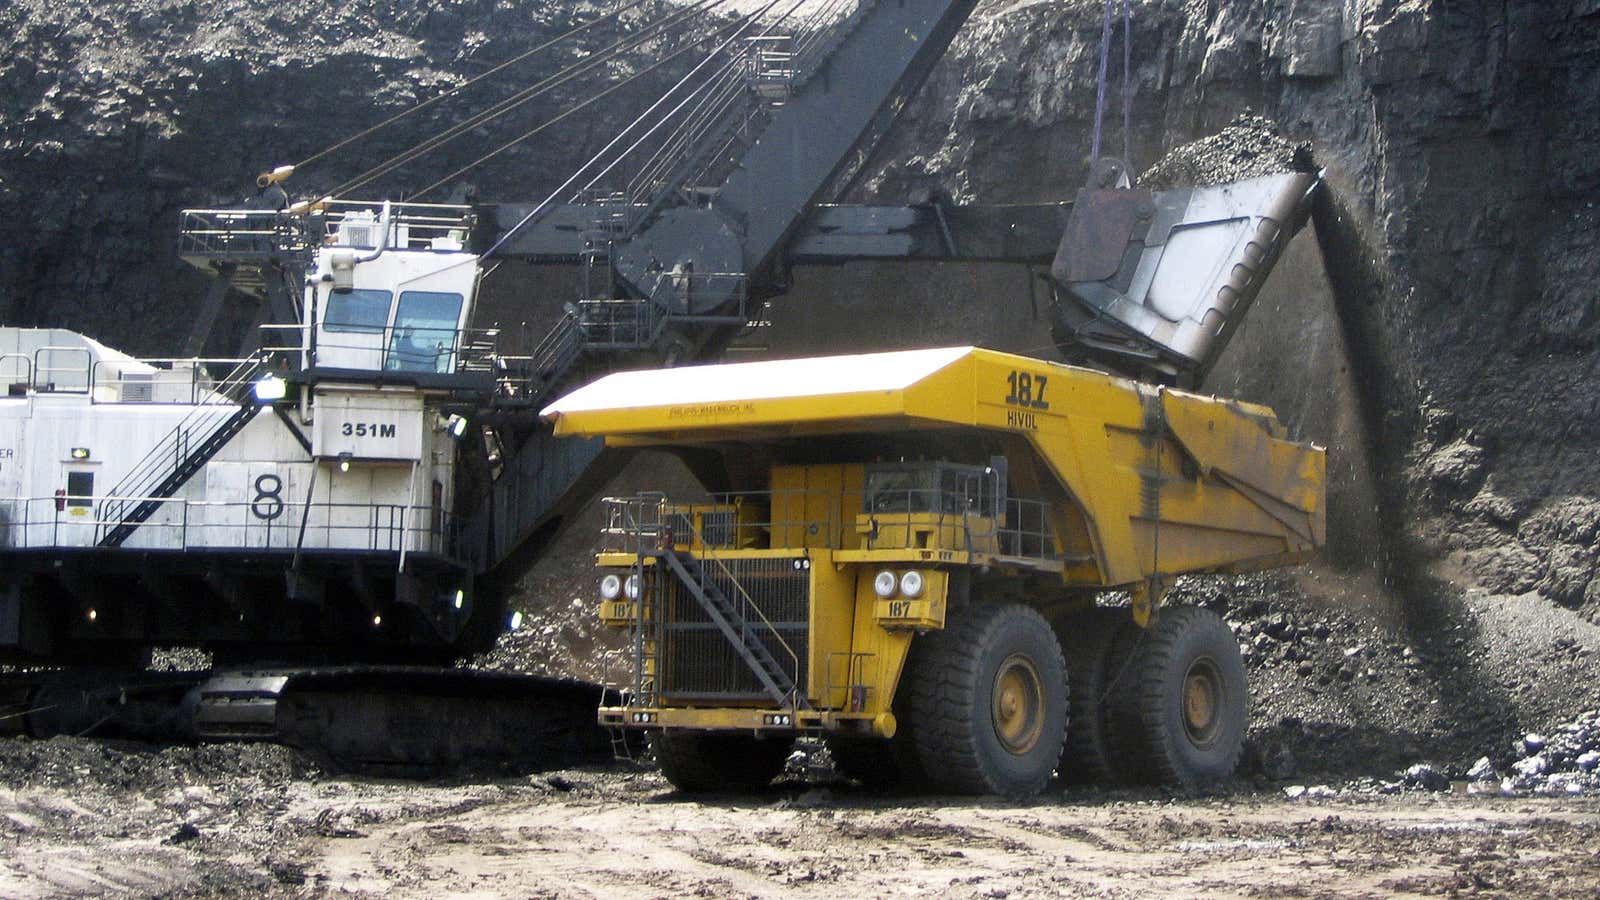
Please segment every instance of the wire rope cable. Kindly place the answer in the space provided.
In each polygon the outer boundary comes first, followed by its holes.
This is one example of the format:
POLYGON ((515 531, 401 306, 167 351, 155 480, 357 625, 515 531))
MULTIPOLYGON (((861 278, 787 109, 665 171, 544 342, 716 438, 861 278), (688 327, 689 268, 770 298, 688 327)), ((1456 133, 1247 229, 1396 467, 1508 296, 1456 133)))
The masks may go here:
POLYGON ((328 194, 334 197, 340 197, 369 183, 461 136, 506 114, 537 97, 619 57, 624 53, 681 25, 692 17, 722 5, 730 0, 697 0, 694 4, 617 41, 597 52, 524 89, 480 112, 404 150, 341 184, 328 194))
POLYGON ((568 107, 557 115, 508 141, 452 172, 416 191, 411 197, 416 198, 432 192, 504 152, 555 125, 574 114, 671 62, 706 42, 714 39, 725 31, 740 24, 736 21, 716 29, 711 33, 634 73, 621 81, 578 103, 568 107))
MULTIPOLYGON (((1096 81, 1096 99, 1091 148, 1091 165, 1099 160, 1101 152, 1102 134, 1102 125, 1105 109, 1108 67, 1113 29, 1113 15, 1118 0, 1105 0, 1096 81)), ((1121 0, 1123 25, 1122 107, 1123 117, 1123 165, 1129 164, 1131 135, 1131 11, 1128 0, 1121 0)))
MULTIPOLYGON (((585 191, 592 189, 595 184, 669 121, 680 111, 704 91, 715 86, 721 76, 738 64, 741 60, 736 57, 727 61, 718 73, 707 78, 645 133, 621 153, 604 169, 591 178, 580 190, 585 191)), ((783 14, 769 24, 757 38, 766 37, 808 0, 795 0, 794 4, 783 14)), ((623 132, 629 131, 653 111, 654 107, 637 117, 623 132)), ((766 6, 751 15, 757 17, 774 7, 779 0, 771 0, 766 6)), ((663 100, 679 89, 688 80, 688 75, 664 95, 663 100)), ((723 48, 719 47, 702 64, 709 61, 723 48)), ((592 164, 602 154, 598 154, 586 166, 592 164)))
MULTIPOLYGON (((524 227, 541 215, 560 197, 565 195, 597 162, 603 159, 641 123, 650 117, 686 84, 690 82, 724 50, 738 40, 747 29, 777 4, 780 0, 770 0, 759 9, 746 15, 738 24, 738 28, 660 98, 625 127, 604 147, 495 241, 482 256, 486 258, 491 256, 524 227)), ((658 129, 670 116, 693 98, 691 94, 654 126, 651 131, 658 129)), ((625 158, 625 153, 613 161, 589 183, 591 185, 625 158)), ((797 0, 795 7, 805 0, 797 0)))
POLYGON ((652 0, 632 0, 609 13, 578 25, 559 35, 507 60, 476 76, 437 95, 416 104, 312 154, 294 165, 295 170, 302 168, 399 121, 432 106, 548 49, 616 18, 652 0))

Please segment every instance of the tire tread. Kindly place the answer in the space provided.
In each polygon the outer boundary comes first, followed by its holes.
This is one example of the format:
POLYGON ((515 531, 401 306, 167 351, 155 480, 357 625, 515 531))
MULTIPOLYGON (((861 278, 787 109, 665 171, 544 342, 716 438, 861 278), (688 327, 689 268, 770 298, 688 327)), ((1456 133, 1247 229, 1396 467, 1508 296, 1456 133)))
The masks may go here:
POLYGON ((1123 629, 1135 627, 1126 609, 1097 607, 1069 617, 1057 632, 1066 663, 1069 685, 1067 735, 1060 771, 1063 781, 1072 784, 1118 782, 1121 778, 1108 738, 1106 701, 1107 667, 1113 644, 1123 629))
MULTIPOLYGON (((1142 731, 1142 763, 1149 777, 1157 782, 1191 789, 1201 787, 1209 780, 1194 771, 1175 755, 1174 743, 1185 738, 1169 734, 1167 713, 1173 688, 1181 689, 1181 682, 1175 686, 1172 681, 1174 659, 1180 651, 1182 642, 1203 630, 1221 630, 1232 642, 1232 634, 1216 614, 1199 607, 1178 606, 1163 609, 1156 623, 1149 628, 1141 656, 1136 665, 1139 672, 1138 699, 1139 724, 1142 731)), ((1231 773, 1235 768, 1242 753, 1242 740, 1233 742, 1224 768, 1231 773)))
POLYGON ((736 792, 756 791, 765 787, 781 772, 794 743, 792 738, 757 739, 746 734, 681 731, 663 731, 652 734, 650 742, 659 768, 670 783, 683 793, 736 792))
MULTIPOLYGON (((1065 661, 1048 625, 1036 611, 1020 604, 1002 605, 978 604, 951 611, 944 630, 929 633, 918 640, 925 642, 903 682, 910 691, 909 709, 917 725, 915 746, 923 772, 938 773, 938 787, 960 793, 1035 793, 1047 783, 1055 762, 1035 784, 1019 790, 996 782, 984 771, 975 723, 976 686, 981 654, 996 632, 1018 618, 1050 635, 1057 665, 1065 680, 1065 661)), ((1061 735, 1041 737, 1059 749, 1065 745, 1065 717, 1061 735)))

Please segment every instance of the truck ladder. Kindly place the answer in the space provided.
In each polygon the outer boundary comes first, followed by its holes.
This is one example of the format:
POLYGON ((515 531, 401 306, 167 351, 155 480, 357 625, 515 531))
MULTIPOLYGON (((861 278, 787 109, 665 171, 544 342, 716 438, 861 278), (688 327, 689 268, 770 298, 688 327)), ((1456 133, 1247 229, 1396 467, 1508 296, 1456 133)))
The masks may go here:
MULTIPOLYGON (((647 708, 654 707, 659 701, 659 664, 660 620, 656 597, 653 592, 641 592, 637 605, 634 653, 635 673, 633 702, 647 708)), ((642 555, 634 567, 634 572, 642 581, 644 574, 642 555)))

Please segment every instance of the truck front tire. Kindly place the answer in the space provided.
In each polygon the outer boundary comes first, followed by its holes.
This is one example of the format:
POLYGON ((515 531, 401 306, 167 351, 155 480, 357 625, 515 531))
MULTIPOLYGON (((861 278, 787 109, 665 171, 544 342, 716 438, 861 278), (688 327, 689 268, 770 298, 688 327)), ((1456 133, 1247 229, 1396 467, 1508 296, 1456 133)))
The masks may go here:
POLYGON ((1019 604, 978 605, 950 610, 945 629, 919 637, 904 680, 915 728, 912 742, 931 788, 959 793, 1022 796, 1038 793, 1048 783, 1062 752, 1066 726, 1067 678, 1062 653, 1053 631, 1037 611, 1019 604))
POLYGON ((653 732, 650 739, 657 763, 666 779, 682 793, 753 792, 766 788, 781 771, 794 746, 794 737, 759 738, 747 733, 682 730, 673 729, 653 732))

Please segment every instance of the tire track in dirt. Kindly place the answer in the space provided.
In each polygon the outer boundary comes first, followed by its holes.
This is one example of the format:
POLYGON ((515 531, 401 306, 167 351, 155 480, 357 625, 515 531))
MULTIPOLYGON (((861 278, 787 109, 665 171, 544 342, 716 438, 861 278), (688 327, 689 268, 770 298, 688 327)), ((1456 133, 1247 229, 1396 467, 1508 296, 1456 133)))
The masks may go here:
POLYGON ((1116 798, 1014 806, 992 800, 884 798, 824 790, 787 796, 689 801, 663 790, 615 800, 550 798, 490 805, 436 819, 375 827, 359 839, 328 841, 308 869, 320 887, 345 894, 400 897, 463 893, 574 897, 1091 896, 1318 896, 1333 891, 1352 896, 1434 893, 1476 884, 1535 887, 1546 894, 1600 883, 1600 802, 1586 800, 1535 805, 1428 798, 1395 798, 1367 803, 1293 803, 1270 796, 1232 800, 1127 800, 1116 798), (1496 868, 1503 859, 1533 867, 1526 871, 1496 868))

